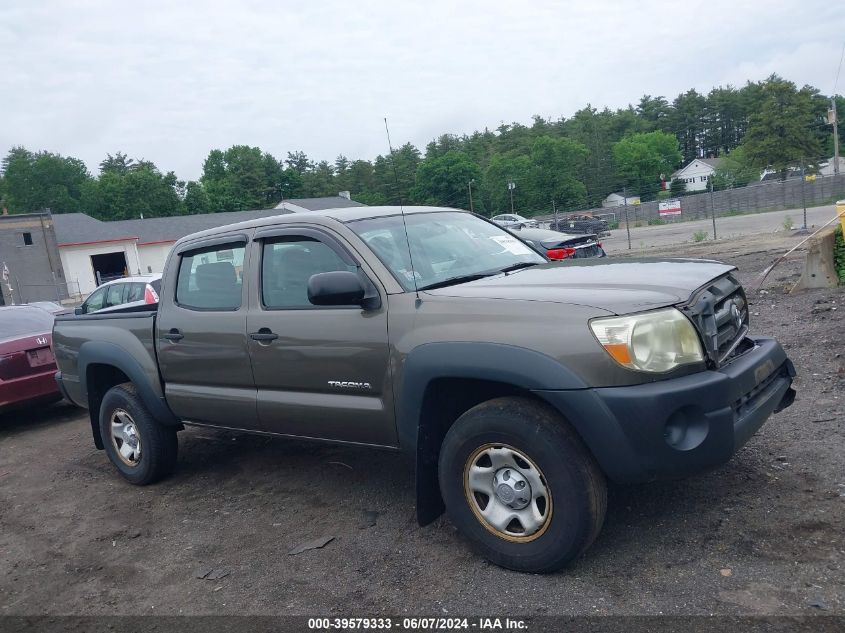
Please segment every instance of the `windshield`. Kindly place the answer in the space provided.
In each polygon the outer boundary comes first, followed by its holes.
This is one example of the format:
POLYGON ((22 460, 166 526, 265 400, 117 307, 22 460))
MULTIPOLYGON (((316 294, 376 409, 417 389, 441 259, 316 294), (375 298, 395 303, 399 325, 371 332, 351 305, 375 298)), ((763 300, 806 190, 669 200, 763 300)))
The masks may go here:
POLYGON ((406 291, 414 290, 415 286, 420 289, 451 280, 497 273, 515 266, 540 264, 547 261, 528 246, 508 232, 471 214, 456 212, 421 213, 405 215, 408 237, 407 242, 401 215, 374 218, 350 222, 349 226, 361 237, 391 271, 406 291), (413 273, 410 262, 408 241, 413 259, 413 273))

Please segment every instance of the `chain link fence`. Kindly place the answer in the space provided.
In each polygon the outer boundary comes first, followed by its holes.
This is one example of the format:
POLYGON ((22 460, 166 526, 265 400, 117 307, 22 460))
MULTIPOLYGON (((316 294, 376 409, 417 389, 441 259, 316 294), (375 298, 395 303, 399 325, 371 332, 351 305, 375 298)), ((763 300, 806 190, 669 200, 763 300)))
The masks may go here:
MULTIPOLYGON (((657 224, 780 210, 805 208, 831 204, 845 197, 845 173, 834 175, 802 174, 796 169, 789 171, 787 179, 757 182, 746 186, 713 191, 709 189, 699 193, 688 193, 676 196, 666 195, 656 200, 616 207, 600 207, 558 214, 558 219, 565 220, 568 216, 589 214, 604 218, 612 218, 624 224, 626 213, 630 224, 657 224)), ((550 222, 555 220, 555 216, 550 214, 536 218, 541 221, 550 222)))

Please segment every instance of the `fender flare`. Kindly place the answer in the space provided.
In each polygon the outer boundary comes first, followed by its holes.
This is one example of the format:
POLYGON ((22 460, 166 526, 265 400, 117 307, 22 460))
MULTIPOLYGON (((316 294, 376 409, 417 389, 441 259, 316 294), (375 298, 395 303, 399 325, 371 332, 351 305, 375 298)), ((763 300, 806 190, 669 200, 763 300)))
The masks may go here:
MULTIPOLYGON (((86 402, 89 401, 88 378, 88 367, 93 364, 107 365, 116 368, 126 375, 132 383, 142 401, 156 420, 166 425, 176 425, 181 422, 171 411, 164 398, 160 386, 151 384, 147 374, 138 360, 129 352, 120 346, 104 341, 86 341, 80 348, 77 360, 78 373, 81 390, 86 402)), ((100 449, 102 442, 99 431, 99 411, 89 410, 95 442, 100 449)))
POLYGON ((438 517, 444 509, 438 483, 438 460, 441 437, 432 434, 422 418, 423 406, 429 385, 436 379, 449 378, 474 379, 501 382, 526 390, 579 390, 588 388, 581 378, 554 358, 533 350, 506 344, 478 342, 444 342, 424 344, 414 349, 405 359, 397 409, 397 430, 401 449, 415 456, 417 516, 419 525, 426 525, 438 517))

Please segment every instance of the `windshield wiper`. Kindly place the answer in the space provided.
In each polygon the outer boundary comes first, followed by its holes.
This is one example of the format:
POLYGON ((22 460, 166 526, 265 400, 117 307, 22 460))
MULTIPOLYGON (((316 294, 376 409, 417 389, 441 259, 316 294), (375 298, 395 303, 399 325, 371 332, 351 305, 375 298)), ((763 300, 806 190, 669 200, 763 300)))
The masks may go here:
POLYGON ((501 269, 500 268, 500 272, 505 273, 512 272, 524 268, 539 265, 539 262, 519 262, 501 269))
POLYGON ((498 274, 501 272, 499 271, 495 271, 491 272, 487 272, 463 275, 453 277, 426 285, 418 288, 421 291, 449 286, 472 281, 498 274))

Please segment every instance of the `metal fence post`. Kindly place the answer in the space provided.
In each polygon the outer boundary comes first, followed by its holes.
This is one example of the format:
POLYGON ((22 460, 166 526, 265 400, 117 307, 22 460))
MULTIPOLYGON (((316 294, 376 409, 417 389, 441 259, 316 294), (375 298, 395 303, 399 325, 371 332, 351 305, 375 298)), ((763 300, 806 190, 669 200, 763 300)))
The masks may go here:
POLYGON ((803 159, 801 165, 801 193, 803 209, 803 225, 802 229, 806 231, 807 229, 807 210, 806 206, 805 185, 805 169, 803 159))
POLYGON ((628 250, 631 250, 631 244, 630 225, 628 212, 627 197, 627 192, 626 187, 623 187, 623 196, 624 210, 626 223, 626 227, 628 246, 628 250))
POLYGON ((716 228, 716 221, 714 201, 714 195, 712 178, 709 179, 710 191, 710 201, 712 221, 713 231, 713 239, 715 240, 717 239, 716 228))

